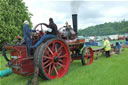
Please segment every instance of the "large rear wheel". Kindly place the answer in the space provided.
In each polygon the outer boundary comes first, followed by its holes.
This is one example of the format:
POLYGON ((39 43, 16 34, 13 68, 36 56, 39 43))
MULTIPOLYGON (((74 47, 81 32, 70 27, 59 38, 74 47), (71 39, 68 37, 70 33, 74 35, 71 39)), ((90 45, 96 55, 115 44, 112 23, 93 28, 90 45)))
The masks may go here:
POLYGON ((45 42, 43 46, 41 46, 39 54, 39 60, 40 74, 41 76, 46 78, 47 79, 51 79, 60 78, 64 76, 67 72, 69 68, 70 62, 70 52, 68 47, 64 41, 59 39, 50 39, 52 40, 47 40, 49 41, 45 42))

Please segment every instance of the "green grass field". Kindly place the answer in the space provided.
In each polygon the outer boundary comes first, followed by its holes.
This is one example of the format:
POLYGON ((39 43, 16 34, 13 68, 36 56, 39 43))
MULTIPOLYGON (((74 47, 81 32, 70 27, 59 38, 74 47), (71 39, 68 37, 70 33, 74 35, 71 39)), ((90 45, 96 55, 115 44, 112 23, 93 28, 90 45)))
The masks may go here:
MULTIPOLYGON (((82 66, 81 61, 76 61, 71 64, 68 72, 63 78, 59 78, 54 80, 47 80, 47 81, 40 78, 39 79, 39 85, 128 85, 128 49, 124 49, 120 55, 115 54, 113 55, 109 58, 105 58, 105 56, 100 56, 98 60, 94 60, 93 64, 92 64, 89 66, 82 66)), ((14 74, 1 78, 0 79, 0 85, 26 85, 27 81, 31 79, 34 76, 30 76, 26 77, 14 74)), ((6 62, 2 56, 0 56, 0 70, 2 70, 6 68, 5 66, 6 62)))

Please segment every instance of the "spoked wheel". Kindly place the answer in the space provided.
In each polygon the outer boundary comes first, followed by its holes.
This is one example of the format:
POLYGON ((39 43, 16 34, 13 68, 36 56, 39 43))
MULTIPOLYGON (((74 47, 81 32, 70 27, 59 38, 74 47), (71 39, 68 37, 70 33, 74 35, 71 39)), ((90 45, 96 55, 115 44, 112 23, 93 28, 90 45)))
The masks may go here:
POLYGON ((93 52, 92 48, 88 47, 88 48, 85 47, 82 52, 82 58, 81 56, 82 65, 88 65, 92 64, 93 60, 93 52))
POLYGON ((46 78, 47 79, 51 79, 60 78, 64 76, 67 72, 69 68, 70 62, 70 52, 68 47, 65 42, 59 39, 52 39, 50 40, 49 40, 42 46, 41 47, 39 55, 40 59, 39 57, 40 60, 39 61, 40 72, 41 76, 46 78))

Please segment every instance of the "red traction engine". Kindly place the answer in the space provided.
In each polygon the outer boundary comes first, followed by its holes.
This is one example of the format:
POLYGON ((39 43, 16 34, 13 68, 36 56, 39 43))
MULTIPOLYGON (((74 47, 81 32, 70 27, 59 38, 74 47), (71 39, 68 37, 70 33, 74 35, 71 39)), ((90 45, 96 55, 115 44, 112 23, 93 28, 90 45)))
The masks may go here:
MULTIPOLYGON (((5 45, 3 49, 3 54, 5 58, 8 62, 7 66, 11 67, 13 72, 17 74, 25 76, 32 75, 34 72, 34 65, 36 62, 36 60, 35 60, 38 55, 39 59, 39 74, 42 78, 49 79, 61 78, 62 77, 66 74, 69 68, 70 63, 74 61, 75 60, 81 60, 83 66, 87 65, 92 64, 93 60, 93 52, 91 48, 89 47, 84 47, 85 40, 83 39, 79 39, 77 36, 77 14, 73 14, 72 16, 73 24, 73 29, 68 29, 68 31, 66 27, 64 27, 58 30, 58 33, 57 38, 52 39, 48 39, 43 42, 42 43, 42 44, 35 49, 33 50, 31 50, 33 54, 33 56, 28 56, 27 49, 25 43, 23 43, 19 45, 17 44, 13 46, 9 45, 5 45), (6 55, 6 51, 4 50, 8 50, 10 53, 10 60, 6 55), (67 33, 67 35, 64 34, 67 33)), ((43 30, 42 25, 43 27, 43 23, 39 23, 35 28, 35 29, 40 26, 41 26, 42 31, 38 32, 32 36, 32 39, 33 45, 37 42, 44 33, 43 30)))

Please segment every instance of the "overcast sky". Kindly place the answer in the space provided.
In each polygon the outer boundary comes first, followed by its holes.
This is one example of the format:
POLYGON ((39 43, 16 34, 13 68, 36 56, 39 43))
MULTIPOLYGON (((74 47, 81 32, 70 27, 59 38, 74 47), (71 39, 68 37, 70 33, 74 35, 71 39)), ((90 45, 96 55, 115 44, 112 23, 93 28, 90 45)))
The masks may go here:
POLYGON ((89 26, 93 26, 98 24, 102 24, 106 22, 110 22, 119 21, 124 20, 122 19, 128 20, 128 1, 124 0, 103 0, 105 1, 92 0, 86 1, 88 0, 80 0, 82 1, 76 0, 42 0, 23 0, 25 3, 27 7, 28 5, 29 13, 30 11, 33 15, 31 19, 33 26, 41 22, 49 24, 49 20, 47 20, 51 17, 53 18, 59 29, 61 27, 66 24, 64 23, 67 21, 70 23, 68 24, 72 24, 72 15, 73 13, 77 13, 78 15, 78 28, 81 29, 89 26))

